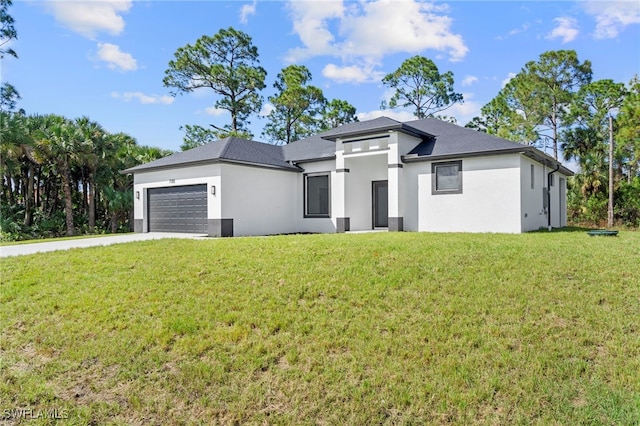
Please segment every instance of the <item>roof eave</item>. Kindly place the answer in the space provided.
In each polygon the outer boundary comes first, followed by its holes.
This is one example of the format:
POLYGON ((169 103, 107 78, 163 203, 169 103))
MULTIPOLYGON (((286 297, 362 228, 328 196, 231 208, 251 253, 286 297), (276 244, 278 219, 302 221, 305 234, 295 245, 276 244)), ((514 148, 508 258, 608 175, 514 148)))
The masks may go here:
POLYGON ((208 160, 201 160, 177 164, 156 166, 135 170, 137 166, 133 168, 126 169, 119 172, 122 174, 130 174, 150 172, 155 171, 197 166, 224 163, 271 169, 295 172, 300 172, 302 169, 292 164, 290 167, 286 167, 260 163, 255 163, 237 160, 227 159, 212 159, 208 160))
POLYGON ((410 155, 408 154, 401 157, 401 160, 406 163, 425 161, 436 161, 457 158, 464 158, 480 156, 502 155, 505 154, 522 153, 526 150, 522 148, 516 147, 512 149, 506 149, 470 152, 463 152, 446 154, 436 155, 425 155, 421 156, 416 154, 410 155))
POLYGON ((387 132, 398 131, 418 138, 425 137, 434 137, 433 135, 414 128, 403 123, 399 123, 397 124, 383 127, 376 129, 366 129, 336 134, 335 135, 321 136, 322 139, 329 140, 334 142, 338 139, 346 139, 360 136, 381 134, 387 132))
POLYGON ((318 162, 328 160, 335 160, 337 156, 333 155, 332 156, 318 157, 311 158, 298 160, 291 160, 292 163, 297 164, 307 163, 318 162))
POLYGON ((439 155, 427 155, 423 156, 415 155, 405 155, 401 157, 402 163, 407 163, 425 161, 436 161, 460 158, 465 158, 481 156, 501 155, 519 153, 535 160, 549 167, 555 167, 559 165, 558 171, 567 176, 573 176, 574 172, 564 166, 558 161, 535 148, 530 146, 523 146, 506 149, 493 150, 474 152, 455 153, 439 155))

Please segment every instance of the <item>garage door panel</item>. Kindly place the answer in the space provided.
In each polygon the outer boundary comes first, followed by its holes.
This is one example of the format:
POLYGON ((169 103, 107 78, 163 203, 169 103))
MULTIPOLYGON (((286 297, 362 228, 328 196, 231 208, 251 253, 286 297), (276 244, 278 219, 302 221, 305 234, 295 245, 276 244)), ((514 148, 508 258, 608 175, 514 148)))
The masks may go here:
POLYGON ((207 233, 207 199, 206 184, 196 185, 162 188, 149 188, 148 195, 149 230, 157 232, 207 233))

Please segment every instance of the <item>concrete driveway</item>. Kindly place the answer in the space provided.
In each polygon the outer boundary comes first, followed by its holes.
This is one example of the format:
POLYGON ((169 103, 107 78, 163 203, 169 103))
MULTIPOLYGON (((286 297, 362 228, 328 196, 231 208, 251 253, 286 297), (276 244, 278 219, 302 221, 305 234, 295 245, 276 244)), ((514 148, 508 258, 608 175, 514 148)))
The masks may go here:
POLYGON ((42 242, 38 242, 0 247, 0 257, 4 257, 33 254, 40 252, 45 252, 75 248, 81 248, 97 246, 104 246, 123 243, 169 238, 205 239, 208 235, 204 234, 170 233, 156 232, 148 233, 136 233, 87 238, 69 240, 42 242))

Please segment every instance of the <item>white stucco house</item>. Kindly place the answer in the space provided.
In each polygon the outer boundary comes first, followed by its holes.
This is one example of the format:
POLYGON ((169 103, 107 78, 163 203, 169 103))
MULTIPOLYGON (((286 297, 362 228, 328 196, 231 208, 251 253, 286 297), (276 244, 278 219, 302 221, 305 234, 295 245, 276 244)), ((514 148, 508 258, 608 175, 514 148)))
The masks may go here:
POLYGON ((280 146, 231 137, 122 171, 134 174, 134 231, 139 232, 163 231, 204 233, 213 236, 236 236, 310 232, 329 233, 377 229, 393 231, 470 232, 519 233, 549 227, 566 226, 566 181, 573 173, 557 161, 537 149, 435 119, 424 119, 402 123, 386 117, 348 124, 288 145, 280 146))

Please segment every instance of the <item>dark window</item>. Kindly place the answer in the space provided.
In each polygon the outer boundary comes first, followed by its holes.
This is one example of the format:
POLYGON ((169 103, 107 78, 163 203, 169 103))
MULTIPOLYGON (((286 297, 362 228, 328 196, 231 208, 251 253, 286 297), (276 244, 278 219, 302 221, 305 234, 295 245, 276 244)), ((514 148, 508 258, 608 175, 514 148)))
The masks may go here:
POLYGON ((462 161, 451 161, 453 162, 432 163, 432 194, 458 194, 462 193, 462 161))
POLYGON ((315 174, 313 175, 305 175, 305 192, 304 196, 305 202, 305 206, 304 217, 330 217, 330 193, 329 174, 315 174))

